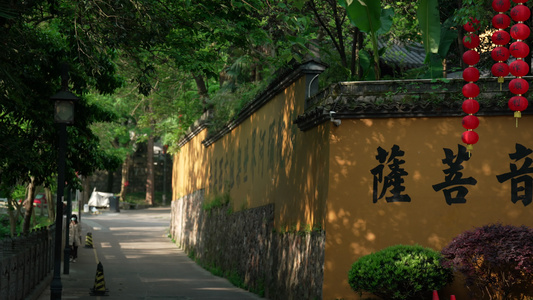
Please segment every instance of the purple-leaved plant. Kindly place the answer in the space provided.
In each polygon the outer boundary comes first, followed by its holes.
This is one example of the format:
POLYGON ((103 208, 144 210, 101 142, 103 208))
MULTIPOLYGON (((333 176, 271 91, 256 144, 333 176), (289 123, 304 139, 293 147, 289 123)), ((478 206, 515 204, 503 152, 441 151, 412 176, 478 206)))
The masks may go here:
POLYGON ((529 227, 497 224, 491 224, 462 233, 451 241, 441 252, 445 260, 444 265, 452 267, 463 274, 467 288, 471 291, 473 297, 480 299, 484 298, 497 299, 522 299, 533 296, 533 229, 529 227))

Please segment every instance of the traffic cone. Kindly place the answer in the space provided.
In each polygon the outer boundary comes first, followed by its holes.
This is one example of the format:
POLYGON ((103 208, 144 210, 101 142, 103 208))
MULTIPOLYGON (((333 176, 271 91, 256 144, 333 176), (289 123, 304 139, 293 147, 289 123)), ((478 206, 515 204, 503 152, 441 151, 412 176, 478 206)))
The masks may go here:
POLYGON ((439 300, 438 292, 435 290, 434 289, 433 294, 432 300, 439 300))
POLYGON ((456 300, 456 299, 455 295, 451 295, 451 296, 450 300, 456 300))
POLYGON ((105 286, 104 274, 103 270, 103 266, 101 262, 100 261, 97 267, 97 268, 94 286, 91 290, 90 295, 98 295, 102 296, 103 295, 107 295, 108 291, 105 286))
POLYGON ((85 247, 86 248, 93 248, 92 234, 93 233, 89 232, 86 234, 85 247))

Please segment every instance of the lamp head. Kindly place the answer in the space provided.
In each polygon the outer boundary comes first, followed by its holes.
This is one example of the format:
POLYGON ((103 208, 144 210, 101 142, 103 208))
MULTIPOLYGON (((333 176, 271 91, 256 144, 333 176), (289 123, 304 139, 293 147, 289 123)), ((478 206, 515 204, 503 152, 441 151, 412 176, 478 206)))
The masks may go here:
POLYGON ((56 123, 73 124, 74 122, 75 103, 80 99, 72 93, 66 90, 61 90, 50 98, 52 100, 55 102, 54 117, 56 123))

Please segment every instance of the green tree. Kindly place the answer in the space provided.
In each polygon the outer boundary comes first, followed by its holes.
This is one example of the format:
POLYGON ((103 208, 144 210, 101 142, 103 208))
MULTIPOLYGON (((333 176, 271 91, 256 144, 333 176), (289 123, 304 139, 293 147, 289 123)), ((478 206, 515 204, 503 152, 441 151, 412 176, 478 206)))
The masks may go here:
MULTIPOLYGON (((89 174, 100 166, 114 163, 114 159, 101 154, 98 150, 98 142, 87 126, 95 120, 109 120, 107 113, 85 102, 83 95, 89 86, 93 85, 103 92, 112 92, 121 82, 114 74, 115 70, 109 55, 97 55, 98 61, 85 61, 78 56, 81 52, 79 45, 61 34, 61 30, 68 27, 66 16, 59 14, 55 7, 46 1, 33 1, 31 2, 12 2, 6 8, 10 15, 0 14, 0 32, 4 38, 0 46, 3 55, 0 59, 0 130, 2 137, 1 146, 3 154, 0 160, 0 179, 3 186, 13 186, 19 183, 30 183, 30 187, 41 185, 50 186, 57 166, 57 134, 53 119, 53 104, 50 100, 50 96, 56 93, 60 86, 60 65, 64 62, 69 62, 71 69, 71 89, 82 98, 76 110, 77 121, 75 125, 69 128, 69 147, 67 151, 67 180, 72 186, 76 184, 75 170, 81 174, 89 174)), ((28 192, 23 233, 29 232, 29 226, 33 208, 33 188, 28 192)))

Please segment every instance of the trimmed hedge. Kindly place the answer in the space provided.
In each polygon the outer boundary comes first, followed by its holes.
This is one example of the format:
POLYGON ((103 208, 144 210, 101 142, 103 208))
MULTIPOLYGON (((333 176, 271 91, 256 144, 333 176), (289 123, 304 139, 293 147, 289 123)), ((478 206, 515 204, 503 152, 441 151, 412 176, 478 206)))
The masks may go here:
POLYGON ((439 252, 417 245, 413 246, 401 245, 396 245, 362 257, 353 264, 348 275, 349 279, 349 283, 353 290, 361 294, 364 292, 369 292, 384 299, 430 299, 433 290, 438 290, 453 281, 453 274, 451 269, 443 266, 441 263, 441 256, 439 252))

